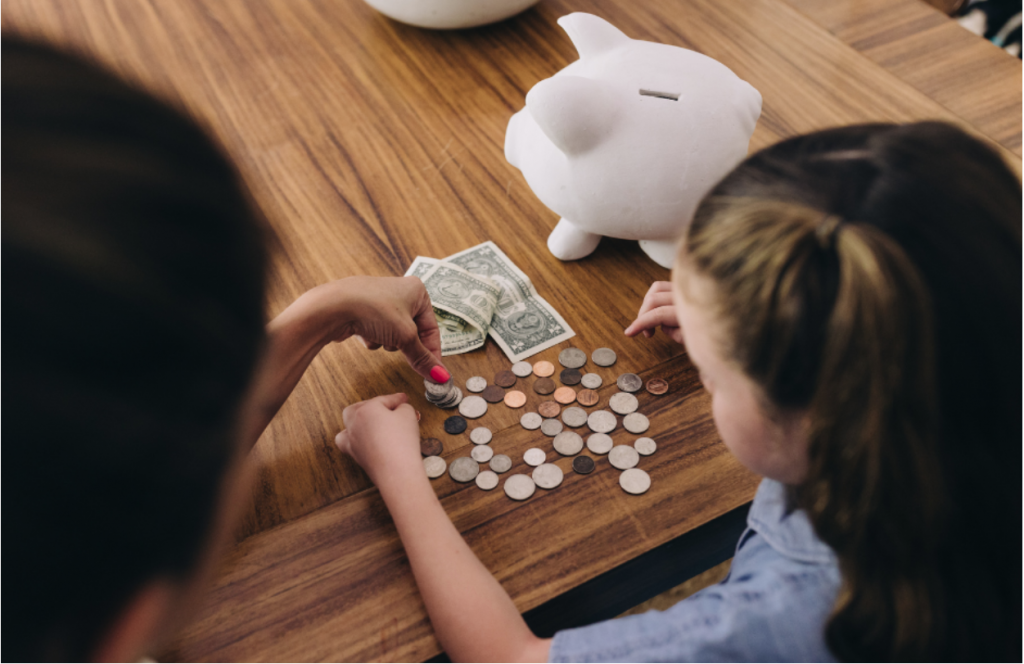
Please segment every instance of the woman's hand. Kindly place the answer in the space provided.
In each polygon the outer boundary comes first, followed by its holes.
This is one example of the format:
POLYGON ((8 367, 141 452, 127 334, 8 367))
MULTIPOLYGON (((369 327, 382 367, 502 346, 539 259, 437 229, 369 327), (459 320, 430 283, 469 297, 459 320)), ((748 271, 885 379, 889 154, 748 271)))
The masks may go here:
POLYGON ((422 473, 422 469, 419 465, 419 427, 414 409, 408 402, 408 398, 403 392, 379 397, 348 406, 343 412, 343 420, 346 428, 336 436, 335 443, 342 452, 352 457, 367 473, 377 485, 380 473, 399 464, 416 464, 417 472, 422 473))
POLYGON ((672 286, 670 282, 655 282, 648 291, 640 308, 636 319, 624 331, 626 336, 632 337, 642 332, 648 338, 652 337, 659 326, 665 334, 679 344, 683 344, 683 338, 677 315, 672 298, 672 286))

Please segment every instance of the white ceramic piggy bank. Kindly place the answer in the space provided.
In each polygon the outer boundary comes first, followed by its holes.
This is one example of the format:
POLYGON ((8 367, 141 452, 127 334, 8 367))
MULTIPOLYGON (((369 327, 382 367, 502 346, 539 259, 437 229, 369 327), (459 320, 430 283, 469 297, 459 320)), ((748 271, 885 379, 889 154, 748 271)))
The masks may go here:
POLYGON ((537 83, 526 96, 526 107, 511 118, 506 132, 505 149, 506 159, 521 171, 540 200, 562 217, 548 239, 549 250, 561 260, 575 260, 591 254, 603 236, 639 240, 641 248, 659 265, 671 267, 676 245, 702 197, 744 157, 761 109, 761 94, 721 63, 688 49, 631 39, 603 19, 581 12, 559 18, 581 57, 549 79, 537 83))

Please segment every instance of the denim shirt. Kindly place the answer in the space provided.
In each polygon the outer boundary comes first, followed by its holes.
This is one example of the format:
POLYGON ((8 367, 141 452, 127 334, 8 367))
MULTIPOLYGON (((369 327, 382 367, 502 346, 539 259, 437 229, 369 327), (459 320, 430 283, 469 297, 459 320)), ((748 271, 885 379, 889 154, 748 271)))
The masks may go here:
POLYGON ((834 552, 817 538, 804 511, 788 511, 785 486, 765 478, 759 487, 748 516, 748 526, 741 537, 727 578, 720 584, 701 590, 665 611, 654 611, 555 633, 549 654, 551 662, 680 661, 835 661, 824 641, 824 627, 840 587, 840 576, 834 552))

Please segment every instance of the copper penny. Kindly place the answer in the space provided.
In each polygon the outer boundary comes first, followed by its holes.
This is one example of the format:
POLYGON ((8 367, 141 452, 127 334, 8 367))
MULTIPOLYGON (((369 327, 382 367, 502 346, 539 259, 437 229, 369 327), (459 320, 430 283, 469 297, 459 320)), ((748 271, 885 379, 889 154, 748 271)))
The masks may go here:
POLYGON ((534 382, 533 388, 536 393, 542 395, 548 395, 555 391, 555 384, 553 380, 549 378, 540 378, 534 382))
POLYGON ((581 382, 582 376, 581 372, 577 369, 567 368, 560 373, 560 381, 565 385, 574 386, 572 385, 577 385, 581 382))
POLYGON ((511 390, 504 395, 504 401, 505 405, 511 408, 519 408, 526 404, 526 396, 523 392, 516 390, 511 390))
POLYGON ((668 382, 662 379, 652 379, 646 383, 646 390, 653 395, 663 395, 667 393, 669 388, 668 382))
POLYGON ((505 393, 503 389, 494 385, 489 385, 480 394, 488 403, 497 403, 503 400, 505 393))
POLYGON ((596 391, 588 389, 583 389, 576 396, 577 402, 586 407, 590 407, 595 405, 599 402, 600 398, 596 391))
POLYGON ((510 371, 504 370, 498 372, 495 376, 494 381, 495 385, 505 388, 513 386, 516 382, 516 376, 510 371))
POLYGON ((533 373, 537 376, 542 378, 551 376, 554 372, 554 366, 551 362, 541 361, 533 365, 533 373))
POLYGON ((443 444, 438 438, 423 438, 421 441, 421 453, 423 457, 434 456, 439 456, 443 450, 443 444))
POLYGON ((537 410, 539 414, 545 418, 554 418, 558 416, 560 412, 560 405, 554 401, 545 401, 538 406, 537 410))
POLYGON ((559 403, 564 405, 573 403, 576 399, 576 392, 570 387, 562 387, 554 390, 554 399, 559 403))

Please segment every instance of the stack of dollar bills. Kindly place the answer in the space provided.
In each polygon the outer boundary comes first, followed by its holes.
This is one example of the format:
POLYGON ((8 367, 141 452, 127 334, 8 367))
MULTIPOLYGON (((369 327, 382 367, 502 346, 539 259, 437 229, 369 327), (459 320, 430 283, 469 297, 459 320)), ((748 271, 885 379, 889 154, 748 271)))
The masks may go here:
POLYGON ((529 279, 494 243, 489 241, 440 260, 417 256, 405 275, 420 277, 428 291, 441 333, 442 355, 446 356, 468 352, 483 346, 489 334, 512 362, 524 359, 574 336, 574 332, 557 311, 539 295, 529 279))

